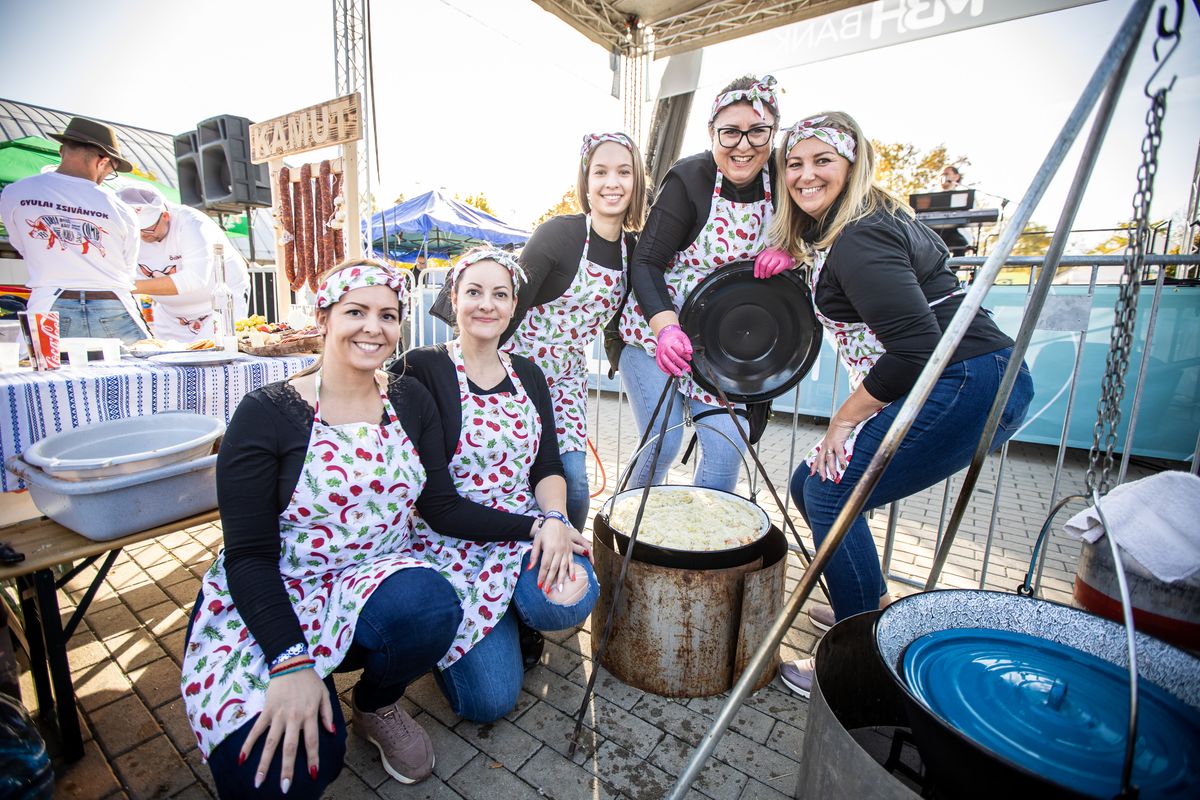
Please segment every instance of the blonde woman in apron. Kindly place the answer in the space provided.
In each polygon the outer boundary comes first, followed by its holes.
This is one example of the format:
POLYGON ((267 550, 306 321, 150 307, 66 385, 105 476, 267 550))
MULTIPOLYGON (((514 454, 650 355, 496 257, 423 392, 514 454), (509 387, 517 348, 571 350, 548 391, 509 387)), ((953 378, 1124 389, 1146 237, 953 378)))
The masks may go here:
MULTIPOLYGON (((836 343, 838 355, 849 376, 851 393, 830 419, 828 429, 791 478, 791 494, 820 545, 878 447, 961 302, 963 293, 946 262, 949 254, 939 236, 916 219, 908 206, 873 181, 875 155, 870 142, 852 118, 839 111, 806 118, 788 130, 778 157, 778 169, 786 195, 771 229, 771 241, 793 260, 812 259, 808 279, 819 320, 836 343)), ((865 513, 938 483, 970 464, 1014 344, 982 310, 975 318, 889 466, 824 572, 833 606, 816 606, 809 614, 815 626, 828 629, 836 620, 886 605, 890 598, 865 513)), ((991 445, 998 447, 1012 436, 1023 420, 1034 390, 1028 370, 1022 367, 991 445)), ((782 665, 784 683, 806 698, 812 685, 812 658, 782 665)))
MULTIPOLYGON (((692 290, 708 276, 733 263, 757 257, 763 249, 774 208, 770 155, 779 112, 774 77, 745 77, 734 81, 717 95, 708 121, 712 150, 677 161, 662 181, 631 263, 632 298, 626 303, 620 320, 620 336, 625 345, 620 357, 620 373, 638 425, 644 431, 651 423, 650 417, 668 379, 677 378, 682 396, 675 400, 669 426, 680 424, 686 403, 694 417, 708 411, 721 411, 704 418, 705 427, 695 430, 701 446, 695 484, 729 491, 735 487, 741 462, 742 440, 718 399, 699 387, 690 377, 692 345, 679 324, 678 313, 692 290)), ((668 433, 652 476, 649 472, 649 452, 642 456, 630 484, 662 483, 682 444, 683 430, 678 428, 668 433)))
POLYGON ((187 716, 221 797, 320 797, 342 768, 347 728, 331 674, 340 669, 364 669, 351 697, 354 731, 379 749, 386 772, 408 784, 430 775, 435 761, 430 738, 399 703, 407 684, 432 668, 451 646, 465 612, 452 583, 409 550, 414 510, 450 534, 484 531, 513 540, 528 539, 539 520, 480 507, 463 499, 453 488, 434 401, 419 383, 378 370, 398 342, 405 284, 396 270, 364 260, 339 266, 319 286, 317 319, 324 336, 323 360, 314 368, 246 395, 231 420, 218 459, 217 482, 225 546, 205 575, 187 634, 181 685, 187 716))
POLYGON ((532 541, 465 542, 448 539, 431 520, 417 519, 412 552, 452 582, 464 604, 464 617, 449 650, 439 662, 438 682, 457 715, 478 722, 492 722, 512 710, 519 694, 524 674, 517 627, 518 616, 532 629, 547 631, 575 627, 589 615, 599 589, 588 558, 587 540, 569 525, 565 513, 566 487, 558 454, 549 391, 541 371, 530 360, 498 351, 499 337, 511 321, 523 271, 509 253, 481 247, 462 256, 449 275, 459 336, 447 344, 409 350, 396 368, 420 381, 433 395, 443 421, 451 474, 461 494, 469 500, 516 514, 540 514, 544 518, 532 541))

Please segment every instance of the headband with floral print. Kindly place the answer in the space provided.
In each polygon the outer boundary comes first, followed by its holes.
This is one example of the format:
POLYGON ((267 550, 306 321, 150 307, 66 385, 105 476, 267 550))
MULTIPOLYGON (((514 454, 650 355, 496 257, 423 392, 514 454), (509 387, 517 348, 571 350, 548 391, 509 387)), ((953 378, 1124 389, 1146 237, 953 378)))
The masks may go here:
POLYGON ((713 122, 721 109, 736 102, 748 100, 759 117, 765 119, 765 106, 769 106, 778 113, 779 106, 775 88, 777 81, 773 76, 768 75, 753 84, 748 88, 732 90, 719 95, 714 102, 709 121, 709 125, 713 122))
POLYGON ((586 168, 591 154, 602 142, 616 142, 633 152, 634 146, 632 141, 625 133, 617 132, 615 133, 594 133, 584 135, 581 150, 581 161, 584 168, 586 168))
POLYGON ((450 274, 450 284, 455 287, 461 275, 465 269, 480 261, 489 260, 494 261, 502 266, 509 272, 513 282, 514 294, 527 279, 523 269, 511 253, 495 248, 486 247, 473 250, 464 255, 453 267, 450 274))
POLYGON ((798 122, 789 129, 785 153, 789 152, 800 141, 810 138, 816 138, 832 147, 840 154, 853 164, 856 160, 856 142, 852 135, 838 128, 818 125, 828 119, 824 116, 816 116, 798 122))
POLYGON ((360 288, 382 285, 386 285, 397 292, 401 307, 406 303, 407 285, 403 276, 396 270, 388 266, 376 263, 360 263, 348 266, 329 274, 318 287, 316 302, 317 308, 328 308, 336 303, 349 291, 360 288))

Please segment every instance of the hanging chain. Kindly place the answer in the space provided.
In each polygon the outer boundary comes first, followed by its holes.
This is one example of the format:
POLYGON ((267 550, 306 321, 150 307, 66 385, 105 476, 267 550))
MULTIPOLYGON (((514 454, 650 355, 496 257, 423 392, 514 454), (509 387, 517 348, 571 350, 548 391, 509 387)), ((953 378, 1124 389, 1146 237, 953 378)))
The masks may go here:
POLYGON ((1162 87, 1151 96, 1151 104, 1146 116, 1146 134, 1142 143, 1142 161, 1137 174, 1138 184, 1132 203, 1134 213, 1125 250, 1125 263, 1120 282, 1108 354, 1101 389, 1086 480, 1089 495, 1094 487, 1102 494, 1107 494, 1121 419, 1121 404, 1125 391, 1125 376, 1128 369, 1135 328, 1139 284, 1143 277, 1144 263, 1150 232, 1149 215, 1158 163, 1158 152, 1161 142, 1168 87, 1162 87))

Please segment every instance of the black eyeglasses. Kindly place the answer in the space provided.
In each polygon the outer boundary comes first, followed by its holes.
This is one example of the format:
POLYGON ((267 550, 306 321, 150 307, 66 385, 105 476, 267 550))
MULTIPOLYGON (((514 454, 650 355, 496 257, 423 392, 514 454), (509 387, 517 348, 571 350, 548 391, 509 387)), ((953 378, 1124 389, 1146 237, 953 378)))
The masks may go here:
POLYGON ((755 148, 764 146, 768 144, 774 129, 773 126, 756 126, 746 130, 730 127, 719 128, 717 132, 719 142, 721 146, 730 149, 738 147, 743 137, 745 137, 750 146, 755 148))

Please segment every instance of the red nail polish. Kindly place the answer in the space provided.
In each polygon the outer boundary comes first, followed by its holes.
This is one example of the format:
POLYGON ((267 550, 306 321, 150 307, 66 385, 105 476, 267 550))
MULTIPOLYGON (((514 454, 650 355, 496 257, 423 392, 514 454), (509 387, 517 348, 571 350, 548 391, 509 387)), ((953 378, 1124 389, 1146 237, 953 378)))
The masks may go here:
POLYGON ((238 761, 239 767, 245 763, 247 756, 245 752, 239 752, 238 761))
POLYGON ((310 765, 309 770, 310 777, 314 780, 316 780, 318 773, 318 767, 310 765))
POLYGON ((537 586, 540 590, 543 586, 543 583, 541 582, 540 581, 537 585, 537 586))

